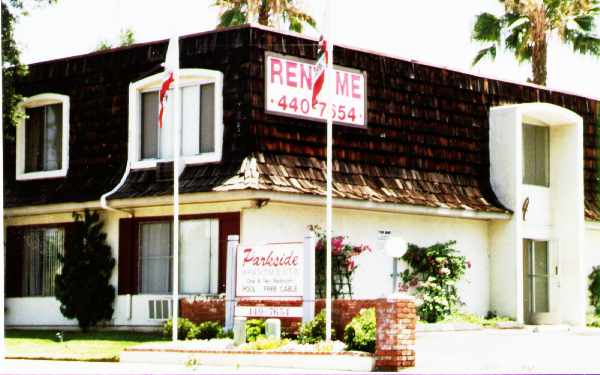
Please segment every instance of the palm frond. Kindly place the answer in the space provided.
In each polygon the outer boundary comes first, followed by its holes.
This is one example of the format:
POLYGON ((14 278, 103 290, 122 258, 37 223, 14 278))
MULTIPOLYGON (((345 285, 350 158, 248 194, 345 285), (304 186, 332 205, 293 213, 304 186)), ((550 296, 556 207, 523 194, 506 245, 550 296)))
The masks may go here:
POLYGON ((502 25, 501 19, 490 13, 484 12, 477 16, 472 35, 472 39, 477 41, 484 42, 500 42, 500 37, 501 33, 502 25))
POLYGON ((599 38, 588 33, 573 32, 569 37, 569 42, 571 42, 574 51, 581 54, 585 54, 595 56, 600 56, 600 38, 599 38))
POLYGON ((240 7, 235 7, 224 11, 220 16, 219 23, 216 28, 221 28, 240 25, 247 23, 247 15, 240 7))
POLYGON ((594 21, 595 17, 591 15, 584 15, 577 17, 573 18, 573 22, 577 24, 577 25, 581 30, 585 32, 589 32, 593 31, 595 26, 595 22, 594 21))
POLYGON ((472 63, 472 66, 476 65, 477 63, 485 57, 490 57, 490 59, 494 60, 496 56, 497 48, 496 50, 496 45, 492 45, 492 46, 483 49, 478 52, 474 59, 472 63))

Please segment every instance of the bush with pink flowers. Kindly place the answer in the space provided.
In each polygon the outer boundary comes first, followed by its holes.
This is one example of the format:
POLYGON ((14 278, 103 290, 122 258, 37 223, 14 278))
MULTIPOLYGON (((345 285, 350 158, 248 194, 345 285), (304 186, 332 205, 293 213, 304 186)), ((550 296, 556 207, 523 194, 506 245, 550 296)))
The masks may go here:
MULTIPOLYGON (((332 251, 332 298, 352 298, 352 276, 358 267, 356 263, 356 257, 366 251, 372 251, 368 245, 355 245, 348 243, 348 237, 337 235, 339 236, 333 236, 331 245, 332 251)), ((315 290, 317 298, 324 298, 326 293, 326 242, 324 230, 316 225, 308 227, 317 235, 317 240, 315 248, 315 290)))
POLYGON ((456 284, 465 273, 467 268, 471 268, 471 263, 454 249, 455 241, 443 243, 438 243, 431 246, 422 248, 410 243, 408 249, 402 259, 408 264, 408 268, 401 273, 402 283, 398 288, 402 291, 410 291, 418 297, 418 314, 420 319, 430 322, 438 322, 454 312, 460 303, 456 284))

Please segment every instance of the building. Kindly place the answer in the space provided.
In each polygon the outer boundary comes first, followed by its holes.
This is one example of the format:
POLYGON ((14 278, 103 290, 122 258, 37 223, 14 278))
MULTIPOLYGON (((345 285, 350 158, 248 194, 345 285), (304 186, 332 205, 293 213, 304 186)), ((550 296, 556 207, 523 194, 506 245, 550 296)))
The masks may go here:
MULTIPOLYGON (((518 320, 583 325, 588 302, 586 278, 593 266, 600 263, 600 209, 597 205, 599 101, 529 85, 505 82, 346 47, 334 47, 334 65, 363 76, 366 83, 366 126, 334 125, 334 233, 348 235, 351 241, 374 244, 381 229, 422 246, 453 239, 472 265, 459 289, 466 310, 482 315, 491 310, 518 320)), ((58 270, 57 254, 63 251, 73 212, 89 208, 101 211, 117 265, 112 280, 118 291, 113 326, 145 327, 162 323, 150 314, 150 302, 170 294, 170 243, 172 171, 170 133, 156 128, 157 94, 167 42, 161 41, 30 65, 30 73, 20 85, 28 117, 16 130, 14 141, 6 141, 5 170, 7 253, 6 326, 56 326, 77 324, 62 317, 53 294, 52 275, 58 270)), ((325 127, 321 121, 266 113, 267 56, 315 61, 316 41, 256 26, 244 26, 182 37, 180 43, 183 108, 183 171, 181 175, 181 294, 214 296, 226 290, 226 236, 239 233, 244 244, 301 240, 308 225, 324 223, 324 191, 325 127)), ((392 262, 381 250, 360 256, 353 286, 356 298, 378 297, 392 292, 392 262)), ((291 66, 292 83, 302 82, 291 66)))

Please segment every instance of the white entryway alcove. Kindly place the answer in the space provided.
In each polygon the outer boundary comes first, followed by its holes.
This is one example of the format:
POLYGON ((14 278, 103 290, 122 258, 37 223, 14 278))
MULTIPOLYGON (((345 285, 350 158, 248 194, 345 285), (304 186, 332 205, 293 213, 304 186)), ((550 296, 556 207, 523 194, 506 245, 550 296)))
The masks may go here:
POLYGON ((526 103, 496 107, 490 109, 490 131, 489 136, 491 185, 501 203, 514 213, 509 221, 492 221, 489 236, 491 253, 490 266, 491 271, 490 290, 491 310, 516 318, 520 322, 540 324, 562 324, 585 325, 586 291, 584 268, 584 196, 583 173, 583 120, 579 115, 567 109, 549 103, 526 103))

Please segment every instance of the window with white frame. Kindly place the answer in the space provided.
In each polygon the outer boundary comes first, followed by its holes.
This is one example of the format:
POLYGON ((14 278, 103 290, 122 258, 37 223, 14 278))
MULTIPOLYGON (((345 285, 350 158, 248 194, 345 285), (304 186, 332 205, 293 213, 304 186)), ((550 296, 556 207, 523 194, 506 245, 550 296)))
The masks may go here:
POLYGON ((42 178, 62 177, 66 176, 68 167, 69 125, 69 97, 64 95, 46 93, 27 98, 21 103, 26 115, 17 128, 17 142, 16 175, 17 180, 24 180, 42 178))
MULTIPOLYGON (((218 287, 218 219, 192 219, 180 221, 179 281, 179 291, 183 294, 216 294, 218 287)), ((143 294, 166 294, 172 292, 172 228, 171 221, 162 221, 139 223, 139 291, 143 294)))
MULTIPOLYGON (((185 163, 189 164, 220 161, 221 157, 223 127, 222 122, 222 76, 220 72, 201 69, 181 69, 180 74, 180 114, 181 148, 180 153, 185 163)), ((173 160, 173 153, 174 92, 172 88, 167 94, 165 109, 163 116, 163 128, 159 127, 159 90, 165 73, 160 73, 134 83, 130 87, 130 135, 129 145, 134 168, 146 168, 155 166, 157 161, 173 160)))
POLYGON ((23 234, 22 296, 54 296, 55 286, 55 276, 61 271, 61 264, 59 260, 59 256, 64 255, 65 237, 65 233, 64 228, 52 227, 46 228, 35 228, 25 230, 23 234))
POLYGON ((549 152, 550 135, 549 128, 544 126, 539 126, 527 124, 523 124, 523 183, 525 184, 545 187, 549 186, 549 152))

